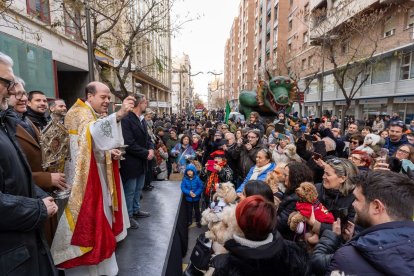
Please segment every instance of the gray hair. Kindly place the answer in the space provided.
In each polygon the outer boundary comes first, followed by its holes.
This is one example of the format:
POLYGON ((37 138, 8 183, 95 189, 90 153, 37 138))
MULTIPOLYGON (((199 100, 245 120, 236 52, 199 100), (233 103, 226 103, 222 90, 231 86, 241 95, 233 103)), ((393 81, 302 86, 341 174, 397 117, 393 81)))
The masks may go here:
POLYGON ((1 64, 12 67, 14 63, 13 62, 12 58, 5 54, 1 52, 0 53, 0 64, 1 64))
POLYGON ((228 136, 232 137, 231 138, 231 139, 235 139, 235 135, 233 133, 229 132, 228 131, 225 135, 225 137, 228 136))
POLYGON ((145 97, 145 95, 141 93, 137 93, 139 92, 135 93, 133 94, 135 95, 133 95, 136 101, 135 102, 134 107, 137 107, 140 102, 141 104, 141 102, 145 97))
POLYGON ((15 82, 21 84, 23 86, 25 86, 26 85, 25 81, 21 78, 17 76, 15 76, 15 82))

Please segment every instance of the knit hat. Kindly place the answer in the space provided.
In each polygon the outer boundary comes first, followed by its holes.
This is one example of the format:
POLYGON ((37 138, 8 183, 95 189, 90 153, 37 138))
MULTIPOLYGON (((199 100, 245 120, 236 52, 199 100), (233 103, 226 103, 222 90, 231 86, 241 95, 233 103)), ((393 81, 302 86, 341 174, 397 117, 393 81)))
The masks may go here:
POLYGON ((210 154, 210 157, 214 158, 218 157, 223 158, 225 158, 225 152, 222 150, 218 150, 214 151, 214 152, 210 154))

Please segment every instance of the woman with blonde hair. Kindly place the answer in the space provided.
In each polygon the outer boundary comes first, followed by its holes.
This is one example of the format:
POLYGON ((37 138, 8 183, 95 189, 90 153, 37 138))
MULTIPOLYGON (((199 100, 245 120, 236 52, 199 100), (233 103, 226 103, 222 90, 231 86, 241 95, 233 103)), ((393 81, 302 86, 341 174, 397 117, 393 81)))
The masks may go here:
MULTIPOLYGON (((342 158, 334 158, 326 160, 326 162, 321 159, 315 160, 318 165, 324 169, 323 179, 322 183, 315 184, 318 192, 318 200, 333 214, 335 219, 340 218, 342 222, 346 225, 347 221, 353 221, 355 216, 355 211, 352 205, 355 198, 353 194, 353 191, 355 187, 354 183, 352 182, 352 178, 358 174, 358 169, 350 160, 342 158)), ((331 229, 333 225, 319 222, 312 217, 307 222, 312 228, 312 232, 320 234, 326 229, 331 229)))

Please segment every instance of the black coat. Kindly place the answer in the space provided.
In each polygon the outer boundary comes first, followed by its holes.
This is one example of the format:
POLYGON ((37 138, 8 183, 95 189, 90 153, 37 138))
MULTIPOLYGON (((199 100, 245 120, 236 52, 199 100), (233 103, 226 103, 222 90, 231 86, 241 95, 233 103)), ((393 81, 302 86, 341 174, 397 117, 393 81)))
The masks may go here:
POLYGON ((0 230, 0 275, 57 275, 43 231, 44 224, 47 218, 47 210, 42 200, 47 195, 38 187, 33 182, 30 168, 23 154, 18 146, 15 137, 15 118, 7 112, 0 112, 0 118, 1 122, 0 131, 0 230))
POLYGON ((227 254, 222 254, 218 255, 212 259, 212 265, 215 269, 213 276, 245 276, 291 275, 306 275, 308 256, 305 249, 295 243, 289 241, 285 241, 277 231, 273 235, 273 241, 267 244, 254 248, 244 246, 238 243, 233 239, 226 242, 224 247, 230 252, 227 254))
POLYGON ((330 275, 330 271, 337 270, 345 272, 346 275, 414 275, 414 221, 396 221, 381 224, 371 227, 361 232, 345 245, 336 251, 326 275, 330 275))
POLYGON ((292 240, 294 239, 295 234, 290 228, 288 224, 288 219, 291 213, 295 211, 296 211, 296 204, 299 200, 299 198, 294 191, 292 194, 288 195, 285 194, 282 200, 279 205, 277 212, 278 216, 277 217, 277 229, 285 239, 292 240))
POLYGON ((325 273, 328 269, 332 258, 336 250, 341 247, 342 243, 342 238, 336 234, 332 231, 327 229, 322 234, 322 235, 314 249, 310 261, 310 268, 311 272, 315 275, 325 275, 325 273))
MULTIPOLYGON (((319 184, 315 184, 318 194, 318 198, 321 203, 334 215, 335 221, 339 216, 340 211, 347 208, 348 218, 349 221, 353 221, 355 216, 355 211, 352 204, 355 198, 352 192, 347 195, 343 195, 337 190, 328 190, 323 187, 322 183, 317 183, 319 184)), ((321 227, 320 231, 321 235, 325 229, 332 229, 332 224, 321 223, 321 227)))
POLYGON ((136 178, 146 172, 147 164, 147 160, 149 149, 154 149, 154 146, 148 133, 146 125, 145 120, 141 123, 139 119, 135 113, 131 112, 126 116, 121 121, 124 140, 124 144, 127 145, 126 149, 125 160, 121 160, 121 165, 120 172, 124 183, 126 180, 136 178))

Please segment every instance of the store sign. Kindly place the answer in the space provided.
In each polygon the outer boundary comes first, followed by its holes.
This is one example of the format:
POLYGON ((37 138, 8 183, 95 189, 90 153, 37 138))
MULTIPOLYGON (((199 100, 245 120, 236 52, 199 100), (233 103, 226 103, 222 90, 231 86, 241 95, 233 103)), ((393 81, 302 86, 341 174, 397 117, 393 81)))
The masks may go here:
POLYGON ((156 107, 165 108, 169 108, 171 107, 171 103, 167 102, 155 101, 150 101, 149 106, 150 107, 156 107))
MULTIPOLYGON (((335 105, 338 106, 344 106, 346 105, 346 101, 344 100, 340 100, 342 101, 335 101, 335 105)), ((352 100, 351 103, 351 105, 355 105, 355 100, 352 100)))
POLYGON ((409 96, 405 97, 398 97, 394 98, 394 101, 392 102, 397 103, 414 103, 414 96, 409 96))
POLYGON ((388 103, 388 99, 386 98, 381 98, 377 99, 361 99, 359 100, 359 104, 386 104, 388 103))

